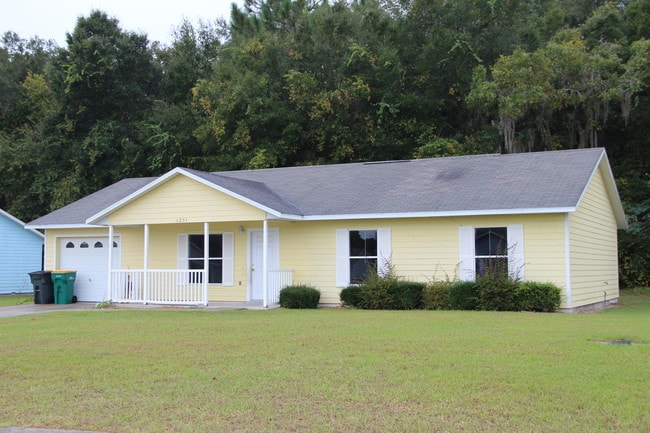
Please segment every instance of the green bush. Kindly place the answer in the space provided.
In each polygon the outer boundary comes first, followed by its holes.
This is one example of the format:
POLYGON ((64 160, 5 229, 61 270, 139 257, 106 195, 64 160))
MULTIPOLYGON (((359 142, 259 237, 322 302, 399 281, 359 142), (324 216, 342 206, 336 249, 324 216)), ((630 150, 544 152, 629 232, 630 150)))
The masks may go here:
POLYGON ((354 286, 349 286, 341 290, 340 295, 340 300, 343 305, 348 306, 357 307, 359 304, 361 289, 359 285, 352 285, 354 286))
POLYGON ((422 297, 426 284, 421 282, 405 281, 401 280, 396 282, 389 288, 393 294, 394 303, 392 309, 404 310, 419 309, 422 305, 422 297))
POLYGON ((316 309, 320 298, 320 292, 312 286, 306 285, 293 285, 281 289, 279 302, 281 307, 292 309, 316 309))
POLYGON ((357 308, 376 310, 399 310, 416 309, 421 307, 422 295, 425 285, 424 283, 414 282, 402 280, 391 271, 383 275, 379 275, 376 273, 371 273, 358 285, 359 289, 357 303, 357 308))
POLYGON ((358 307, 364 309, 377 310, 394 309, 395 301, 394 294, 390 287, 397 283, 398 279, 393 276, 386 276, 370 275, 360 283, 359 302, 358 307))
POLYGON ((426 285, 422 294, 422 308, 429 310, 447 310, 451 309, 450 294, 450 289, 453 283, 446 281, 436 281, 426 285))
POLYGON ((455 310, 474 310, 478 309, 478 292, 477 283, 470 281, 461 281, 452 283, 449 288, 449 301, 450 309, 455 310))
POLYGON ((519 284, 516 290, 516 297, 518 309, 523 311, 552 312, 558 308, 561 302, 561 289, 553 284, 549 283, 542 283, 530 281, 519 284))
POLYGON ((478 295, 477 304, 478 308, 482 310, 510 311, 514 311, 518 310, 518 306, 516 294, 518 282, 506 276, 499 273, 490 273, 478 277, 476 282, 478 295))

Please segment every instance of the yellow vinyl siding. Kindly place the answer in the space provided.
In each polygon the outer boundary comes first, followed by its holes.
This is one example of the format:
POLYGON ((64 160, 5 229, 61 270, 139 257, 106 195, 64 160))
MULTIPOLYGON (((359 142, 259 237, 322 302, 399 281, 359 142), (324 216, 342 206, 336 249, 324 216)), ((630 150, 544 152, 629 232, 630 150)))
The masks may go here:
POLYGON ((524 243, 525 279, 548 282, 564 287, 565 268, 564 243, 564 225, 563 214, 442 218, 426 218, 346 221, 307 222, 280 224, 281 268, 294 269, 293 282, 312 284, 321 291, 321 303, 338 303, 341 288, 336 286, 336 229, 347 229, 356 230, 389 227, 391 232, 392 263, 397 274, 410 280, 423 281, 457 279, 459 267, 459 226, 466 225, 480 227, 501 226, 524 224, 524 243))
POLYGON ((611 204, 605 188, 603 174, 600 167, 596 171, 576 212, 569 214, 571 280, 572 308, 618 298, 617 226, 611 204))
POLYGON ((260 220, 265 217, 265 212, 228 195, 187 177, 182 175, 178 175, 109 215, 108 220, 110 225, 155 224, 187 223, 209 221, 220 222, 235 221, 260 220))

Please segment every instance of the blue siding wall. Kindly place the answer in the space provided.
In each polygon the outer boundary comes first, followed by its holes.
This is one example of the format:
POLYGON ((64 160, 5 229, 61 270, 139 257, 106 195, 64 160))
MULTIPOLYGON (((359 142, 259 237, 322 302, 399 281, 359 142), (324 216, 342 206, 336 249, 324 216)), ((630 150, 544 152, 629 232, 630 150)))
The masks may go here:
POLYGON ((42 251, 43 239, 31 230, 26 230, 20 222, 0 212, 0 293, 29 292, 33 290, 28 273, 34 271, 40 270, 42 265, 42 251))

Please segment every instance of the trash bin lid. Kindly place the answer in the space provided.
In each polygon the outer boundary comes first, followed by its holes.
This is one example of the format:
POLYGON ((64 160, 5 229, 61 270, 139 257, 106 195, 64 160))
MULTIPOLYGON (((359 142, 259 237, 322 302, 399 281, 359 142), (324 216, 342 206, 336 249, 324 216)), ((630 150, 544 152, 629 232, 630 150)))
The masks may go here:
POLYGON ((51 273, 73 273, 77 271, 71 270, 52 270, 51 273))

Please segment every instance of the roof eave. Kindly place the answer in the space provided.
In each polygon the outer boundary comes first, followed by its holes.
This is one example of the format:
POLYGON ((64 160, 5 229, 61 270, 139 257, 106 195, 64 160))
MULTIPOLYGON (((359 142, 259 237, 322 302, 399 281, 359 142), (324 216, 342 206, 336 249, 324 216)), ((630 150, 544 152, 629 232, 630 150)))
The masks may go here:
POLYGON ((478 216, 516 215, 539 214, 562 214, 576 211, 576 207, 555 207, 553 208, 530 208, 508 209, 496 209, 476 210, 460 211, 462 210, 447 211, 419 212, 385 213, 351 214, 341 214, 307 215, 303 216, 297 215, 282 215, 277 219, 282 219, 298 221, 315 221, 338 220, 384 219, 409 218, 430 218, 453 217, 478 216))
POLYGON ((25 229, 40 229, 44 230, 61 229, 98 228, 104 228, 106 227, 101 225, 83 224, 29 224, 25 225, 25 229))

